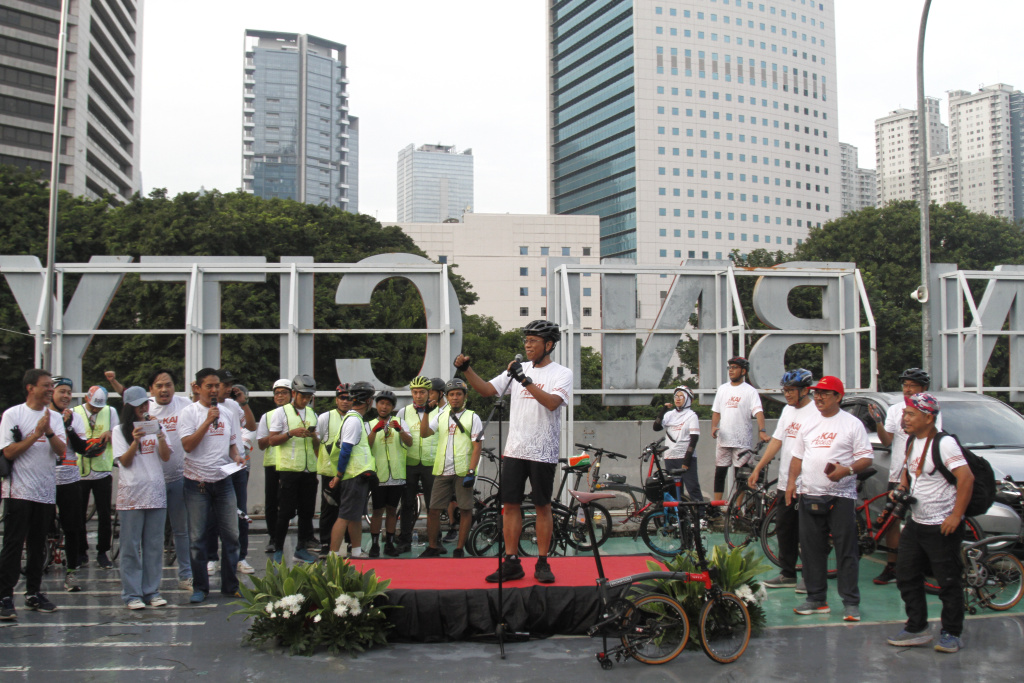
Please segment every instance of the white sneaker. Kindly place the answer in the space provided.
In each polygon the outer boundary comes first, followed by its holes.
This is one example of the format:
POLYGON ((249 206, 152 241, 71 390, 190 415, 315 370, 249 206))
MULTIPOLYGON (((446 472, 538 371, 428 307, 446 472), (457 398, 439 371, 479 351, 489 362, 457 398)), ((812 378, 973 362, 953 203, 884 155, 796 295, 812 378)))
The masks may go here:
POLYGON ((207 561, 207 567, 208 575, 219 571, 220 567, 220 561, 207 561))
POLYGON ((193 587, 193 578, 190 577, 186 579, 182 579, 178 581, 178 588, 181 590, 192 591, 193 587))
POLYGON ((138 598, 134 598, 127 603, 126 607, 131 610, 140 610, 145 608, 145 604, 142 600, 138 598))
POLYGON ((245 560, 240 560, 237 564, 236 569, 237 573, 246 574, 251 574, 255 573, 255 569, 245 560))
POLYGON ((167 605, 168 601, 160 596, 156 596, 151 599, 149 604, 153 607, 161 607, 167 605))

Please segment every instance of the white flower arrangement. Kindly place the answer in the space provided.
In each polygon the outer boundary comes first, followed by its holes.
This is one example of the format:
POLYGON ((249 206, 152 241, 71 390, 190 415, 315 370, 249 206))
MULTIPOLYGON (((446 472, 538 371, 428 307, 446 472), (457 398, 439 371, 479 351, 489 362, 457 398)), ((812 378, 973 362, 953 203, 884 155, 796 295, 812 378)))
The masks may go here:
POLYGON ((300 613, 302 606, 306 599, 302 594, 293 594, 282 598, 276 602, 268 602, 265 609, 271 619, 279 617, 284 618, 294 617, 300 613))
POLYGON ((358 599, 348 594, 343 593, 338 595, 335 601, 334 614, 339 617, 352 616, 357 616, 362 613, 362 609, 358 599))

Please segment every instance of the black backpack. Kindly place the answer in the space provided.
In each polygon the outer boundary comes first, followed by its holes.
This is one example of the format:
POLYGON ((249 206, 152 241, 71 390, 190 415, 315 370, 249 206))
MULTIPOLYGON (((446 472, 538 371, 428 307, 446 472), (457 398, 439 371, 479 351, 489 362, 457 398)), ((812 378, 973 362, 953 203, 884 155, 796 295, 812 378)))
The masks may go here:
POLYGON ((962 452, 974 477, 973 491, 965 512, 966 516, 976 516, 986 513, 995 500, 996 492, 996 485, 994 473, 990 464, 983 458, 977 455, 961 444, 957 436, 941 431, 936 434, 932 447, 932 459, 934 467, 933 472, 938 470, 951 486, 956 484, 956 477, 945 466, 940 455, 939 446, 941 439, 947 436, 954 439, 962 452))

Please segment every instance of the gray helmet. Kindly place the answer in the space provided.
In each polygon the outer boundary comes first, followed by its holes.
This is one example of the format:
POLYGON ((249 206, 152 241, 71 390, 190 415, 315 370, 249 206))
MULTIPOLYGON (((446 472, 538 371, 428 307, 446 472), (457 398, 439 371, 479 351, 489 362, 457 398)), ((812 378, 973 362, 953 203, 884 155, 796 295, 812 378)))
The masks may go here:
POLYGON ((466 384, 462 379, 454 378, 448 382, 445 386, 444 393, 447 396, 448 393, 453 390, 461 390, 465 393, 468 393, 468 388, 466 384))
POLYGON ((431 389, 434 391, 442 392, 445 390, 446 384, 444 380, 438 377, 436 377, 431 379, 432 385, 431 389))
POLYGON ((386 399, 391 401, 393 405, 397 403, 397 398, 393 391, 387 390, 383 390, 375 397, 375 403, 382 399, 386 399))
POLYGON ((316 387, 313 377, 307 374, 301 374, 294 377, 292 381, 292 391, 305 394, 311 394, 315 393, 316 387))
POLYGON ((359 381, 352 384, 349 389, 349 394, 355 403, 366 404, 374 397, 375 390, 372 384, 366 381, 359 381))

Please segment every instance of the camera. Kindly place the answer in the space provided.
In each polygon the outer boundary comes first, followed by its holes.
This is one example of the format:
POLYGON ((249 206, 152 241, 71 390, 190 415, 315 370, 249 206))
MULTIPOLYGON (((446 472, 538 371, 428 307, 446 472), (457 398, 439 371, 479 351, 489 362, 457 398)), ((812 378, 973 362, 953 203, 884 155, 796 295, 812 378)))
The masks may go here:
POLYGON ((906 491, 897 488, 892 491, 891 497, 886 504, 884 510, 900 520, 904 520, 908 508, 918 500, 906 491))

